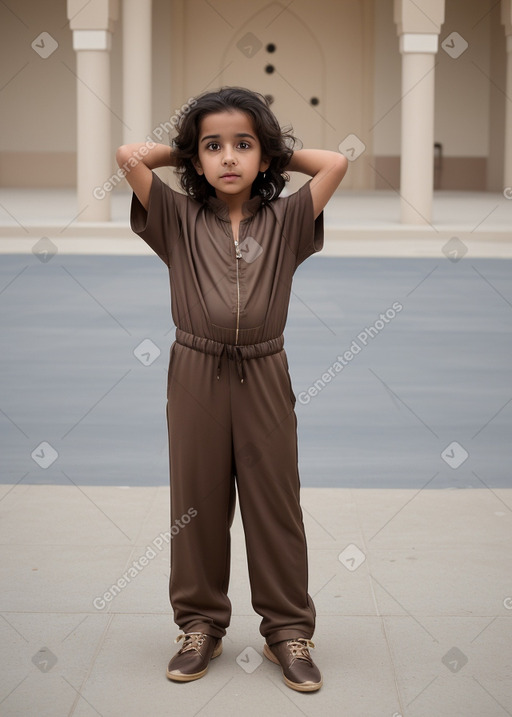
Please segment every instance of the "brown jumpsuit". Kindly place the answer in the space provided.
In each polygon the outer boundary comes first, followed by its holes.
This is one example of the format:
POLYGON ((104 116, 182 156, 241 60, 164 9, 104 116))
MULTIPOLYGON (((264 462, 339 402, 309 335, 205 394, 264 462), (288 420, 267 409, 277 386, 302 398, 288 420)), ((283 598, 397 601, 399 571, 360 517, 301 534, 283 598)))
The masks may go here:
POLYGON ((172 525, 183 525, 171 541, 170 597, 176 623, 184 632, 199 631, 222 638, 230 622, 231 604, 227 596, 230 567, 230 531, 235 505, 235 479, 245 535, 253 607, 262 618, 260 631, 269 644, 294 637, 312 638, 316 612, 308 591, 307 549, 300 505, 295 406, 283 341, 293 274, 300 263, 323 246, 323 214, 315 220, 309 182, 296 193, 264 205, 257 196, 244 203, 237 248, 234 242, 228 208, 222 200, 212 197, 205 206, 171 189, 154 174, 147 213, 133 194, 130 225, 169 266, 172 316, 176 327, 176 341, 171 345, 167 389, 172 525))

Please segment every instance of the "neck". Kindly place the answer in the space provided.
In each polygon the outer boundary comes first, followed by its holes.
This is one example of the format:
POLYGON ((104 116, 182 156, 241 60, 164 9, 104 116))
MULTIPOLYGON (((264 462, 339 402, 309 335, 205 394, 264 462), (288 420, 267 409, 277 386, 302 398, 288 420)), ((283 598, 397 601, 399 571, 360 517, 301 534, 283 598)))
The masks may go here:
POLYGON ((227 204, 229 211, 230 215, 237 214, 241 214, 242 207, 244 202, 250 200, 250 194, 251 188, 249 187, 241 193, 235 195, 229 194, 222 192, 216 190, 216 196, 227 204))

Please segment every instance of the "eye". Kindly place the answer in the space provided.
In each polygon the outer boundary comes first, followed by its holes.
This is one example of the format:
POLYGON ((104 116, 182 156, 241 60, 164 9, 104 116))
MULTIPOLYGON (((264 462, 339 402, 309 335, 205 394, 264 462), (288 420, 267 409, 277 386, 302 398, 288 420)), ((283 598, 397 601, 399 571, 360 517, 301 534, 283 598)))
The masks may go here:
POLYGON ((207 144, 207 149, 214 151, 218 150, 220 147, 219 143, 215 142, 211 142, 207 144))
POLYGON ((250 149, 250 145, 249 143, 245 141, 241 141, 238 146, 242 149, 250 149))

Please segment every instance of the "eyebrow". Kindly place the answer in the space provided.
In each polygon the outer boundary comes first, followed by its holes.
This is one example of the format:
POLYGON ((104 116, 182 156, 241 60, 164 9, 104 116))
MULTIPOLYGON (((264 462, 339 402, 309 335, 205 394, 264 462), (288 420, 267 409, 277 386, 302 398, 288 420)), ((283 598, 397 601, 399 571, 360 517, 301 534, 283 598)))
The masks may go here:
MULTIPOLYGON (((201 139, 201 143, 209 139, 218 139, 222 136, 220 134, 217 134, 213 135, 209 135, 205 136, 201 139)), ((250 138, 254 140, 256 139, 254 136, 249 133, 236 133, 235 136, 239 138, 246 137, 250 138)))

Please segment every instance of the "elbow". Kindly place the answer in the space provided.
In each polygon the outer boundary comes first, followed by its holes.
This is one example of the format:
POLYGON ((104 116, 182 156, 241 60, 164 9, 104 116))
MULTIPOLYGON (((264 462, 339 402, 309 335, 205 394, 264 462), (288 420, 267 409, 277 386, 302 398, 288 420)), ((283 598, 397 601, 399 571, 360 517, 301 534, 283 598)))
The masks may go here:
POLYGON ((349 163, 347 157, 341 154, 335 154, 336 158, 334 161, 334 169, 339 177, 339 182, 342 181, 348 169, 349 163))
POLYGON ((115 155, 118 166, 122 168, 129 158, 131 154, 130 145, 120 145, 117 150, 115 155))
POLYGON ((343 179, 347 171, 349 162, 345 156, 339 153, 332 151, 330 153, 329 162, 325 164, 324 172, 324 176, 328 177, 333 187, 333 192, 343 179))

